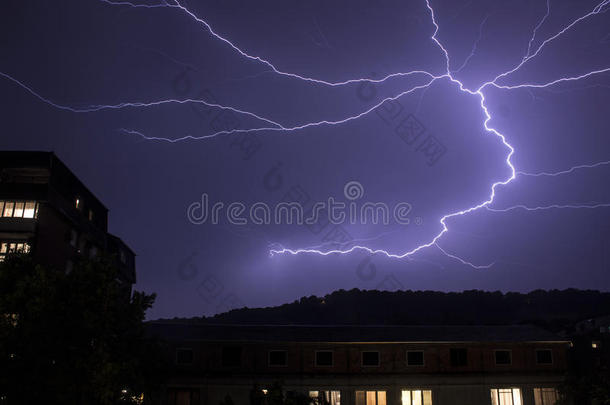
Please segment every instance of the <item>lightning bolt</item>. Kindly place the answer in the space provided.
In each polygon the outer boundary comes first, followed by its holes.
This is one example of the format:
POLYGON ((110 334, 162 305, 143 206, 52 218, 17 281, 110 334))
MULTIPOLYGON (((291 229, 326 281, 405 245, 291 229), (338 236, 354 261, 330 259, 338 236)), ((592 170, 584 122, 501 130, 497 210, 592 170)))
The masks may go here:
POLYGON ((532 173, 520 171, 516 172, 518 176, 542 177, 544 176, 553 177, 562 176, 560 175, 570 174, 583 169, 591 169, 608 165, 610 165, 610 160, 606 161, 601 161, 596 163, 590 164, 584 164, 573 166, 568 169, 563 170, 555 172, 542 172, 532 173))
POLYGON ((512 211, 516 210, 535 211, 547 210, 556 209, 590 209, 605 208, 610 207, 610 203, 599 203, 595 204, 565 204, 567 205, 554 204, 543 206, 539 206, 531 207, 521 204, 505 208, 497 208, 485 207, 489 212, 503 213, 512 211))
MULTIPOLYGON (((269 125, 262 127, 222 131, 202 136, 193 136, 189 135, 176 139, 157 137, 149 137, 138 131, 127 129, 120 130, 127 134, 136 135, 148 140, 174 142, 212 138, 221 135, 234 133, 271 132, 293 132, 308 128, 327 125, 331 126, 343 124, 360 118, 370 113, 387 101, 395 100, 420 89, 428 89, 436 80, 447 79, 462 92, 478 98, 484 117, 482 125, 486 132, 497 137, 507 150, 505 162, 510 173, 507 177, 492 184, 488 198, 475 205, 442 216, 439 221, 442 229, 428 242, 402 253, 394 253, 381 249, 375 249, 362 245, 355 245, 347 249, 322 250, 314 248, 294 249, 283 248, 271 250, 269 254, 290 254, 294 255, 308 253, 325 256, 333 254, 347 254, 358 251, 382 255, 392 258, 407 258, 424 249, 434 246, 448 257, 475 268, 487 268, 494 264, 478 266, 446 251, 437 243, 449 230, 447 221, 452 218, 466 215, 483 208, 495 212, 504 212, 515 209, 524 209, 532 211, 553 208, 596 208, 608 206, 607 204, 536 207, 516 206, 503 209, 489 208, 494 201, 498 188, 511 182, 516 178, 517 172, 511 160, 515 152, 514 147, 510 145, 504 135, 488 125, 492 118, 486 103, 484 91, 488 86, 506 90, 541 88, 546 88, 562 83, 580 80, 596 75, 609 72, 610 68, 593 71, 578 76, 561 78, 547 83, 525 83, 514 85, 502 85, 497 82, 506 78, 523 67, 526 63, 541 53, 545 46, 554 41, 579 23, 595 15, 609 11, 603 8, 610 4, 610 0, 604 0, 588 13, 574 20, 554 35, 544 40, 532 53, 532 46, 538 30, 544 23, 550 12, 549 0, 547 0, 547 12, 534 29, 526 54, 515 67, 498 75, 492 80, 484 83, 475 90, 469 89, 460 81, 453 76, 454 72, 450 70, 450 58, 448 50, 443 46, 437 36, 440 29, 430 0, 425 0, 434 30, 430 38, 444 55, 445 63, 444 74, 437 75, 421 70, 393 73, 378 79, 366 77, 334 82, 302 75, 281 70, 268 60, 262 57, 250 54, 216 32, 208 23, 186 7, 179 0, 165 1, 154 4, 140 4, 127 1, 98 0, 104 3, 115 6, 128 6, 134 8, 169 8, 179 10, 203 27, 215 38, 224 43, 244 58, 265 65, 270 73, 319 85, 334 87, 366 82, 371 83, 382 83, 393 78, 415 75, 425 76, 429 79, 425 84, 415 86, 396 95, 382 100, 374 106, 359 113, 338 119, 328 119, 289 126, 251 112, 234 107, 211 103, 198 99, 167 99, 148 102, 127 102, 110 105, 93 105, 82 107, 75 107, 58 103, 41 95, 21 81, 1 71, 0 76, 11 81, 21 87, 41 101, 61 110, 77 113, 90 113, 105 110, 115 110, 127 108, 142 108, 172 104, 183 104, 198 103, 214 108, 225 109, 254 118, 269 125)), ((583 165, 571 169, 566 172, 588 167, 599 166, 607 162, 600 162, 594 165, 583 165)), ((472 55, 475 51, 480 36, 473 47, 472 55)), ((537 175, 519 172, 522 175, 537 175)), ((480 26, 481 32, 485 19, 480 26)))

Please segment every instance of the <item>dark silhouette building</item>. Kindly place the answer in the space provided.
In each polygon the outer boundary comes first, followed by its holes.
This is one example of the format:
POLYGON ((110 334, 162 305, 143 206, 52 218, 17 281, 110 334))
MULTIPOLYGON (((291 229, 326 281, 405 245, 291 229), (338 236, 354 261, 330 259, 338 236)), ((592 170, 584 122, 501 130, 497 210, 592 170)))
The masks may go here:
POLYGON ((168 355, 174 365, 171 379, 165 385, 161 403, 171 405, 219 404, 228 394, 235 404, 248 404, 251 391, 255 385, 265 394, 277 382, 281 382, 283 389, 304 394, 331 405, 554 405, 558 398, 558 386, 565 378, 570 341, 533 326, 357 326, 283 325, 217 325, 157 321, 149 323, 149 333, 170 342, 168 355))
POLYGON ((90 190, 51 152, 1 151, 0 156, 0 261, 10 252, 30 253, 37 262, 52 268, 70 271, 79 258, 93 258, 104 252, 116 258, 116 263, 120 270, 120 279, 129 290, 136 279, 135 266, 135 254, 121 239, 108 233, 107 224, 108 210, 90 190))

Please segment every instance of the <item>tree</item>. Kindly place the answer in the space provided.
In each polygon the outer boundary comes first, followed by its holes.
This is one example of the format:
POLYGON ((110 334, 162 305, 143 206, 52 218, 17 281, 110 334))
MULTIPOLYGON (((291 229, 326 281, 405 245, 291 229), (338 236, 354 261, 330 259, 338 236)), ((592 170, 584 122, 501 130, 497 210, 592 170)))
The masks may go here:
POLYGON ((35 264, 28 255, 10 255, 0 265, 0 395, 7 404, 95 404, 142 403, 141 393, 150 393, 163 367, 156 342, 144 339, 144 312, 152 306, 155 296, 136 291, 130 297, 118 280, 118 271, 109 257, 77 263, 69 274, 35 264))

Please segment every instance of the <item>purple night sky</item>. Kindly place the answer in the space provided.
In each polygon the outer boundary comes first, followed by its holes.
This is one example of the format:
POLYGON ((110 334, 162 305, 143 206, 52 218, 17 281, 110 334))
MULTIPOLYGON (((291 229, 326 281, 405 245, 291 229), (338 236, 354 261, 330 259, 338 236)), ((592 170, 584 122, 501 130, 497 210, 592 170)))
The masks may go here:
POLYGON ((610 0, 462 1, 457 0, 261 2, 170 0, 166 3, 75 0, 56 2, 7 0, 0 7, 0 87, 2 128, 0 150, 53 150, 110 209, 109 230, 127 242, 137 254, 138 289, 159 294, 149 318, 209 315, 233 308, 278 305, 306 295, 323 295, 338 289, 422 289, 452 291, 472 289, 523 291, 568 287, 610 290, 610 119, 610 0), (235 225, 221 215, 219 223, 192 223, 186 211, 205 194, 211 204, 238 202, 246 206, 298 201, 306 209, 330 198, 350 204, 343 187, 355 181, 362 194, 354 203, 409 204, 409 223, 375 224, 349 220, 342 223, 235 225))

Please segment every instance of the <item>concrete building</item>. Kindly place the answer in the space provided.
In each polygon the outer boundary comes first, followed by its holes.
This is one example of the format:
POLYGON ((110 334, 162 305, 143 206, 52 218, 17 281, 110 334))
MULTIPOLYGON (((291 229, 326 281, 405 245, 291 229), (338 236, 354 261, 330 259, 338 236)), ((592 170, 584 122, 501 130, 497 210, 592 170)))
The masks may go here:
POLYGON ((566 357, 570 342, 534 326, 355 326, 209 325, 157 321, 149 324, 149 333, 169 342, 170 350, 167 354, 174 364, 171 378, 163 389, 161 403, 172 405, 218 405, 228 393, 235 404, 250 404, 249 394, 255 384, 265 391, 276 382, 280 382, 284 391, 304 392, 312 398, 323 398, 332 405, 553 405, 557 398, 557 386, 564 379, 567 365, 566 357))
POLYGON ((18 251, 32 254, 36 262, 55 269, 70 271, 79 258, 87 257, 92 258, 103 252, 115 256, 120 270, 120 279, 130 291, 135 279, 135 254, 121 239, 108 233, 107 225, 108 210, 99 200, 52 152, 17 152, 1 151, 0 156, 0 261, 9 253, 18 251))

